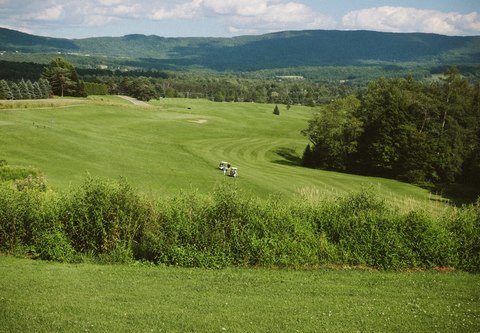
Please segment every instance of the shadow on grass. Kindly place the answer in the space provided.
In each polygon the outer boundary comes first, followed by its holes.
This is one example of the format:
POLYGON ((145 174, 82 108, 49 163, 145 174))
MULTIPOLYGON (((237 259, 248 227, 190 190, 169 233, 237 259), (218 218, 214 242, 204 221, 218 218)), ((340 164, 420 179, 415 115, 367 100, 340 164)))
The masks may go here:
MULTIPOLYGON (((438 195, 442 198, 431 198, 432 201, 439 201, 448 203, 452 205, 458 206, 475 203, 478 200, 480 200, 480 189, 470 185, 464 184, 442 184, 438 185, 430 186, 421 185, 417 185, 430 191, 433 194, 438 195)), ((282 159, 274 160, 273 163, 291 166, 302 166, 302 159, 294 149, 282 147, 276 150, 275 153, 282 159)), ((339 171, 340 170, 334 170, 337 172, 362 176, 371 176, 378 177, 378 175, 370 175, 359 173, 339 171)))
MULTIPOLYGON (((463 184, 440 184, 428 189, 431 193, 439 195, 444 198, 448 199, 451 204, 456 206, 460 206, 466 204, 471 204, 476 202, 480 197, 480 189, 469 185, 463 184)), ((436 200, 435 198, 430 200, 436 200)))
POLYGON ((302 164, 302 160, 301 158, 294 149, 290 148, 279 148, 274 152, 278 155, 283 159, 276 160, 272 162, 283 165, 296 166, 301 166, 302 164))

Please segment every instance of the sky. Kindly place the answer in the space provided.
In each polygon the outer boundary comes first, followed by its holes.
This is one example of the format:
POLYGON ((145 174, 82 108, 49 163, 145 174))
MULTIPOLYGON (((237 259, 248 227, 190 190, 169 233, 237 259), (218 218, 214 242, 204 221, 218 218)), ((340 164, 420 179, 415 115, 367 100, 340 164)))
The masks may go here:
POLYGON ((262 34, 277 31, 318 29, 335 30, 370 30, 390 32, 420 32, 462 36, 469 35, 480 35, 480 0, 392 0, 388 1, 372 0, 60 0, 0 0, 0 27, 12 29, 32 34, 51 37, 78 38, 109 36, 121 36, 129 34, 141 34, 171 37, 228 37, 242 35, 262 34))

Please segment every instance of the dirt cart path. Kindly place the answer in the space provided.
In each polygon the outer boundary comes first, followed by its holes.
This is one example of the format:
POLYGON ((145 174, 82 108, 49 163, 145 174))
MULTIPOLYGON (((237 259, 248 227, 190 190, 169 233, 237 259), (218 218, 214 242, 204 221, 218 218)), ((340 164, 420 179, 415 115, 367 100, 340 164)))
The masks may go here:
POLYGON ((117 96, 121 98, 122 98, 130 102, 135 105, 140 106, 147 107, 151 106, 149 104, 143 101, 141 101, 135 98, 127 96, 119 95, 117 96))

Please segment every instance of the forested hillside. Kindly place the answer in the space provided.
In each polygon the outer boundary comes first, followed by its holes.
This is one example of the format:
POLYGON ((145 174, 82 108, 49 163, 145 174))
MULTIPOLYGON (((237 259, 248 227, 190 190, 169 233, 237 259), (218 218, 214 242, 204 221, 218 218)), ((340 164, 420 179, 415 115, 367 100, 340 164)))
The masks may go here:
POLYGON ((2 28, 0 28, 0 51, 3 52, 7 51, 30 52, 56 52, 60 50, 67 51, 72 51, 80 49, 74 42, 67 39, 51 38, 32 35, 13 30, 2 28))
POLYGON ((150 68, 188 68, 192 66, 222 71, 247 71, 291 67, 329 65, 364 65, 374 63, 400 63, 411 62, 434 65, 443 64, 460 64, 477 63, 480 53, 480 36, 464 37, 417 33, 389 33, 366 31, 329 31, 319 30, 282 32, 256 36, 244 36, 229 38, 166 38, 157 36, 131 35, 120 37, 105 37, 69 40, 34 36, 6 29, 0 29, 0 51, 13 52, 18 51, 26 53, 51 52, 72 53, 92 56, 123 57, 123 62, 132 65, 148 64, 150 68))
POLYGON ((308 166, 395 178, 419 184, 461 182, 479 186, 480 156, 480 87, 478 83, 474 85, 463 79, 455 67, 446 72, 446 77, 435 84, 422 84, 410 78, 385 80, 379 79, 371 82, 366 90, 358 95, 336 100, 314 116, 309 122, 309 126, 303 132, 312 144, 305 149, 303 164, 308 166))

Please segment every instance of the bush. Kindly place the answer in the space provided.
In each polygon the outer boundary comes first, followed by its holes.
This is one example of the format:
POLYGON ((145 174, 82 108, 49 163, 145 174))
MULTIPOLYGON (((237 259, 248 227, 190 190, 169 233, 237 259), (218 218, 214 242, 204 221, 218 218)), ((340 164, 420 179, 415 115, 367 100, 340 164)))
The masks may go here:
POLYGON ((57 229, 48 230, 41 234, 35 246, 35 251, 38 258, 45 260, 52 260, 62 262, 70 262, 74 256, 75 252, 63 230, 57 229))
POLYGON ((257 266, 294 267, 313 267, 324 264, 361 265, 383 269, 425 269, 441 266, 452 267, 478 273, 480 265, 480 203, 453 210, 439 219, 421 211, 412 211, 406 214, 390 208, 369 189, 337 198, 315 202, 300 201, 284 202, 279 196, 264 200, 255 199, 229 184, 220 185, 210 195, 201 195, 195 192, 186 193, 156 201, 147 200, 139 195, 125 180, 111 181, 88 176, 82 185, 65 194, 57 194, 51 191, 43 192, 32 186, 20 191, 10 183, 0 183, 0 249, 8 252, 27 251, 41 259, 71 262, 85 257, 103 263, 127 263, 133 260, 146 260, 157 263, 191 267, 257 266))
POLYGON ((30 174, 24 179, 17 179, 14 183, 16 188, 20 191, 22 191, 28 189, 35 189, 41 191, 46 191, 47 187, 47 183, 46 179, 42 176, 33 176, 30 174))
POLYGON ((34 190, 24 191, 19 191, 9 186, 5 183, 0 183, 0 248, 11 250, 19 245, 26 246, 34 245, 34 237, 38 231, 41 220, 43 198, 40 192, 34 190))
POLYGON ((125 180, 114 182, 88 176, 83 185, 75 189, 65 199, 66 205, 61 218, 67 235, 76 251, 86 253, 92 251, 96 253, 107 253, 118 249, 119 243, 124 244, 130 251, 133 247, 149 214, 148 207, 139 195, 130 187, 125 180))
POLYGON ((457 210, 450 216, 449 215, 446 221, 446 226, 447 230, 450 234, 455 251, 458 257, 458 264, 454 266, 467 271, 476 272, 480 272, 480 197, 474 205, 465 206, 461 209, 457 210))

